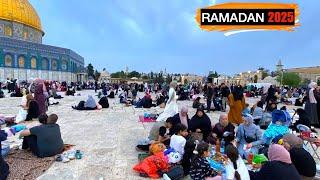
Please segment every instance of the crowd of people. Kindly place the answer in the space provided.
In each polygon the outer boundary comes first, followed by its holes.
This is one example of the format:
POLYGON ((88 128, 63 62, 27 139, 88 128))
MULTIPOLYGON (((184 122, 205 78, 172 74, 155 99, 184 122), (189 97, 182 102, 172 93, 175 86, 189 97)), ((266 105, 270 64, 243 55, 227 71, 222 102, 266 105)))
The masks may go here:
MULTIPOLYGON (((307 88, 274 87, 274 86, 258 88, 251 86, 243 87, 239 85, 235 85, 207 83, 203 86, 198 84, 183 86, 173 82, 167 85, 157 83, 153 84, 113 84, 93 82, 87 82, 69 83, 36 79, 29 82, 18 82, 14 80, 9 80, 0 86, 8 89, 11 97, 22 97, 21 108, 14 120, 3 117, 1 122, 10 126, 17 124, 22 124, 26 121, 39 121, 39 125, 28 129, 21 129, 20 136, 23 140, 22 149, 29 149, 38 157, 45 157, 54 156, 61 153, 63 149, 63 141, 61 137, 60 128, 57 122, 58 118, 57 114, 46 115, 49 106, 58 104, 57 100, 63 98, 58 92, 65 92, 64 96, 75 96, 80 89, 94 89, 99 99, 97 103, 93 95, 88 95, 87 100, 79 102, 76 106, 71 107, 76 110, 93 110, 105 108, 109 108, 108 98, 118 98, 118 103, 135 108, 150 108, 158 106, 164 110, 157 117, 156 122, 151 129, 148 138, 136 146, 136 150, 149 152, 151 156, 156 156, 160 152, 168 157, 168 166, 160 175, 167 179, 175 175, 171 172, 179 172, 182 177, 189 175, 193 180, 210 178, 217 179, 225 178, 229 180, 238 179, 313 179, 316 174, 316 164, 310 153, 303 148, 303 140, 296 136, 292 131, 299 131, 298 125, 304 125, 310 128, 315 127, 320 127, 320 116, 319 112, 320 90, 316 83, 310 83, 307 88), (225 154, 226 159, 223 172, 213 169, 208 159, 213 156, 212 149, 217 153, 225 154), (258 171, 254 171, 246 166, 245 161, 249 161, 253 154, 264 154, 269 160, 260 166, 258 171), (192 107, 197 110, 190 119, 188 113, 188 107, 183 106, 179 107, 177 101, 186 101, 193 100, 192 107), (285 105, 292 105, 299 106, 295 113, 300 117, 294 122, 285 105), (208 115, 213 111, 221 111, 219 120, 215 125, 208 115), (246 101, 246 97, 262 97, 251 107, 246 101), (138 92, 145 93, 143 97, 139 98, 138 92), (297 98, 295 102, 289 101, 293 97, 297 98), (278 107, 280 102, 285 106, 278 107), (301 166, 307 165, 308 169, 301 166)), ((1 156, 0 160, 1 174, 0 179, 5 179, 9 172, 9 167, 1 156)), ((0 140, 4 141, 9 134, 4 130, 0 130, 0 140)), ((133 168, 143 176, 148 176, 148 173, 143 173, 139 167, 133 168)), ((0 88, 0 95, 5 93, 0 88)))

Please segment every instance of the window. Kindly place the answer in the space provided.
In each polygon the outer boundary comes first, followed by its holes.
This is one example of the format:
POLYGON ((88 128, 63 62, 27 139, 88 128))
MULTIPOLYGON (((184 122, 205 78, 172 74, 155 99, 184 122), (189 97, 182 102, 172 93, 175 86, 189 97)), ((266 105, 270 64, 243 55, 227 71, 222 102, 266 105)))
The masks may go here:
POLYGON ((68 64, 66 60, 62 60, 62 62, 61 66, 62 70, 66 71, 68 68, 67 69, 68 65, 68 64))
POLYGON ((36 69, 37 67, 37 61, 35 57, 32 57, 31 60, 31 67, 32 69, 36 69))
POLYGON ((27 40, 28 38, 28 31, 25 29, 23 32, 23 36, 24 40, 27 40))
POLYGON ((18 64, 19 68, 24 68, 25 66, 25 60, 24 56, 20 56, 18 59, 18 64))
POLYGON ((10 67, 14 66, 13 65, 13 59, 11 55, 7 54, 6 56, 5 54, 5 66, 10 67))
POLYGON ((9 26, 5 26, 5 35, 8 36, 12 36, 12 28, 9 26))
POLYGON ((49 67, 48 64, 49 66, 48 59, 44 58, 42 61, 42 70, 48 70, 49 68, 49 67))
POLYGON ((51 65, 51 69, 53 70, 57 70, 58 68, 57 60, 53 59, 51 65))

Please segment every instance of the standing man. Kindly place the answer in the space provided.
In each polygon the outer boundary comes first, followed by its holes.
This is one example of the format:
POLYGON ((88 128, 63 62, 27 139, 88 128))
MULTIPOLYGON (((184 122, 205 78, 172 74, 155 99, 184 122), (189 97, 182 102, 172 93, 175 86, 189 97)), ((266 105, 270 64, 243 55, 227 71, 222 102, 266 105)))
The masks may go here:
POLYGON ((213 93, 213 88, 211 83, 208 83, 207 88, 207 112, 210 113, 211 106, 212 102, 213 95, 214 91, 213 93))
POLYGON ((226 107, 228 99, 228 97, 230 93, 229 87, 224 84, 226 83, 222 83, 221 86, 221 90, 220 88, 222 100, 222 111, 224 112, 226 111, 226 107))

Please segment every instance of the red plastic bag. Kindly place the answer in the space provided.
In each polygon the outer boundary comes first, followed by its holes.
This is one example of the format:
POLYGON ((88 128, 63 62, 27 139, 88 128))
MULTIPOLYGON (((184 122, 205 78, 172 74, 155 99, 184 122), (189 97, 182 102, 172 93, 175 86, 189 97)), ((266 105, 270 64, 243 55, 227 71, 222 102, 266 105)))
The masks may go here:
POLYGON ((151 178, 158 178, 160 177, 158 173, 159 172, 168 172, 168 170, 169 166, 167 157, 165 156, 163 152, 161 152, 154 155, 148 157, 141 162, 134 166, 133 170, 137 171, 136 172, 148 175, 151 178))

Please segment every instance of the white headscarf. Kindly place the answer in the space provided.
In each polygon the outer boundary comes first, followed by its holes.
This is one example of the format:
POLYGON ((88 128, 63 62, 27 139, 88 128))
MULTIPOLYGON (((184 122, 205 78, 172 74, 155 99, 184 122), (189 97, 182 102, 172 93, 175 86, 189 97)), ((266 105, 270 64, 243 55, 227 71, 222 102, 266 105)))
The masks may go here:
POLYGON ((310 103, 312 103, 316 104, 317 102, 317 101, 314 94, 314 90, 317 86, 317 83, 313 82, 312 82, 307 86, 310 88, 309 92, 308 96, 309 94, 309 99, 310 103))

